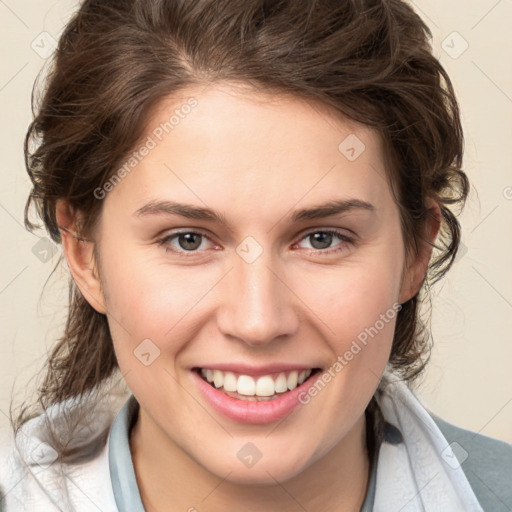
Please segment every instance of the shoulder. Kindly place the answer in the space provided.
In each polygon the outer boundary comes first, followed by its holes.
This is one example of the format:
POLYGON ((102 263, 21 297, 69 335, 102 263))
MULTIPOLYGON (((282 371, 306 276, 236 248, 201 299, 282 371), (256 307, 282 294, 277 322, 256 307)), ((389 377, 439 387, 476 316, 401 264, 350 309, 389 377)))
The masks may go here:
POLYGON ((29 482, 29 465, 23 462, 18 453, 14 436, 11 431, 3 429, 0 438, 0 490, 1 500, 0 511, 3 512, 13 510, 22 510, 23 501, 25 496, 25 491, 29 482))
POLYGON ((2 495, 0 502, 0 512, 21 512, 37 510, 53 511, 70 510, 77 512, 100 509, 105 512, 117 511, 111 485, 108 452, 108 433, 117 408, 109 402, 106 406, 97 403, 93 410, 81 409, 80 415, 70 408, 62 409, 55 408, 28 420, 15 435, 12 431, 4 431, 0 437, 0 487, 2 495))
POLYGON ((430 412, 428 412, 450 444, 457 460, 451 463, 461 466, 474 492, 485 511, 502 512, 512 511, 512 444, 459 427, 430 412))

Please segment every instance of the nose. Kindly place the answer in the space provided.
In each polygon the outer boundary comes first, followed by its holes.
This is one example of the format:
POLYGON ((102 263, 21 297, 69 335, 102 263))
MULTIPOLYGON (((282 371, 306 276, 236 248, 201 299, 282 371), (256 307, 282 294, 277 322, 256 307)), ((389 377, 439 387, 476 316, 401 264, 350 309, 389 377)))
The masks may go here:
POLYGON ((218 312, 218 328, 225 336, 239 339, 251 347, 265 346, 278 337, 285 338, 295 333, 299 324, 298 312, 294 305, 298 300, 287 284, 283 270, 274 264, 264 251, 255 261, 249 263, 237 255, 234 256, 234 264, 232 269, 223 281, 222 300, 218 312))

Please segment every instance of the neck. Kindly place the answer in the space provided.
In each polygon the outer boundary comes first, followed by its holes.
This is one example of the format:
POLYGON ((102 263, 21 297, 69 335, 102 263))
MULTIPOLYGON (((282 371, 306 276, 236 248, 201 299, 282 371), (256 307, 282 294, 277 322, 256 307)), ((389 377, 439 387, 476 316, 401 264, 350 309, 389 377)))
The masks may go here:
POLYGON ((206 506, 209 512, 224 512, 228 506, 254 512, 270 512, 303 508, 311 512, 355 512, 360 510, 365 498, 369 480, 370 466, 366 443, 366 420, 364 414, 342 440, 325 455, 299 474, 284 482, 266 485, 241 484, 216 476, 198 463, 171 440, 140 408, 139 415, 130 435, 130 447, 141 498, 146 512, 161 512, 169 510, 169 503, 176 510, 201 510, 206 506))

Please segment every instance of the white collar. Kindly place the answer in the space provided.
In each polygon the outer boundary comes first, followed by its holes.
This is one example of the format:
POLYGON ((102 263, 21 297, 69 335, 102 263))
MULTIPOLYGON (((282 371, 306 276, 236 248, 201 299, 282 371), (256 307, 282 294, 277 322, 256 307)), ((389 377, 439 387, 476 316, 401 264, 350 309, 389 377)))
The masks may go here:
POLYGON ((405 382, 387 369, 376 394, 376 398, 385 420, 400 430, 402 441, 395 444, 383 442, 380 449, 377 470, 377 483, 375 499, 374 512, 389 512, 390 510, 404 512, 437 512, 442 511, 459 512, 484 512, 481 507, 450 445, 430 415, 418 400, 405 382))

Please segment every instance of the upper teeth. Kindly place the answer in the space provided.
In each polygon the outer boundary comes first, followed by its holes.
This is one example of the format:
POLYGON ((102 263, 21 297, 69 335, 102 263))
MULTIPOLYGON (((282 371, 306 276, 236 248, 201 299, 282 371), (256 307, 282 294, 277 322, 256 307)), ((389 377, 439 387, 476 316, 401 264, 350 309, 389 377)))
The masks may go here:
POLYGON ((313 370, 291 371, 287 376, 284 372, 280 374, 275 378, 270 375, 261 376, 256 379, 251 376, 245 375, 240 375, 237 377, 233 372, 224 372, 219 370, 205 369, 201 369, 201 374, 205 377, 208 382, 213 383, 216 388, 223 387, 225 391, 233 392, 237 392, 242 395, 251 396, 271 396, 277 393, 282 393, 294 389, 305 381, 311 374, 313 370))

